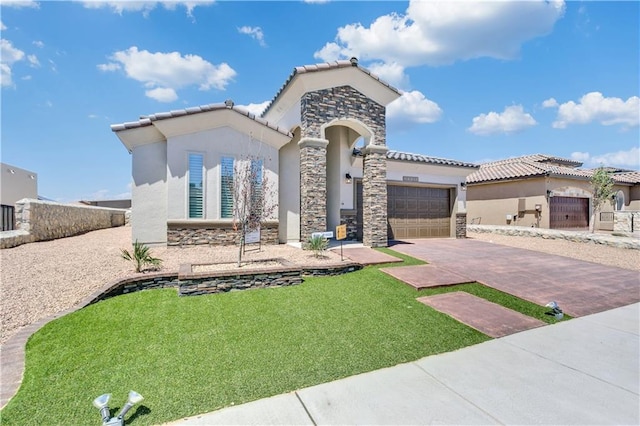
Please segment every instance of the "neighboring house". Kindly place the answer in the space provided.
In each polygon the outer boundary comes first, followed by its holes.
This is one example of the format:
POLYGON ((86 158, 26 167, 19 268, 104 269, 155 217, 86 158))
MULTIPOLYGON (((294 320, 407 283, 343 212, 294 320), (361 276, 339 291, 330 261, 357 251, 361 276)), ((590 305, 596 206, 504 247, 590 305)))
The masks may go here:
POLYGON ((10 165, 4 163, 0 163, 1 169, 0 179, 1 183, 0 193, 1 215, 1 231, 15 230, 15 206, 16 202, 24 198, 37 199, 37 174, 33 172, 10 165))
MULTIPOLYGON (((499 225, 511 225, 557 229, 588 229, 593 207, 591 178, 593 170, 581 169, 582 162, 547 155, 535 154, 482 164, 478 170, 467 177, 467 218, 470 224, 499 225)), ((615 182, 616 195, 612 203, 603 203, 600 214, 596 216, 596 229, 613 230, 613 210, 640 210, 640 172, 616 169, 609 169, 615 182)))
POLYGON ((137 121, 114 125, 112 129, 132 155, 132 239, 149 244, 187 245, 192 244, 234 244, 236 237, 232 215, 232 199, 228 183, 232 181, 234 164, 252 157, 261 170, 261 175, 274 185, 274 192, 266 195, 278 203, 278 209, 261 227, 263 242, 278 243, 307 241, 314 232, 330 230, 341 224, 347 224, 349 237, 372 247, 387 246, 389 238, 462 237, 466 233, 465 194, 461 189, 467 175, 478 168, 472 164, 388 150, 386 143, 386 106, 401 95, 398 91, 359 66, 355 58, 349 61, 339 61, 296 68, 259 118, 236 106, 231 101, 146 116, 137 121))

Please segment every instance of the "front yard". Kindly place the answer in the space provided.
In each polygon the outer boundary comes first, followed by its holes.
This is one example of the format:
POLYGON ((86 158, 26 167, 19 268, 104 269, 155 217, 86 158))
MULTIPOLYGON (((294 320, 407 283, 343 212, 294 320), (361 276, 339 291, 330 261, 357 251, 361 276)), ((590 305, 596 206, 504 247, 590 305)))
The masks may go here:
MULTIPOLYGON (((362 270, 338 277, 308 278, 302 285, 284 288, 256 290, 197 297, 177 297, 175 290, 152 290, 117 297, 100 302, 52 322, 31 337, 27 345, 25 376, 21 389, 1 413, 2 425, 53 424, 100 424, 99 413, 91 404, 94 398, 103 393, 112 393, 112 414, 122 406, 130 389, 136 390, 146 399, 130 412, 127 421, 132 424, 157 424, 401 363, 479 343, 488 337, 416 301, 417 297, 455 289, 466 291, 545 321, 550 321, 546 309, 477 284, 417 292, 372 266, 362 270)), ((405 259, 405 264, 416 263, 415 259, 392 253, 405 259)))

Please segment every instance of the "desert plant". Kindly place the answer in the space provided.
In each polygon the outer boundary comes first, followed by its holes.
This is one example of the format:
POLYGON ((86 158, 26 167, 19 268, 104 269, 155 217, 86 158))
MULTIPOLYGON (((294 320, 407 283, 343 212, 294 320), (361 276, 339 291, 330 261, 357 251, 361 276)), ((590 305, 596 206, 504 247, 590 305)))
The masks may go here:
POLYGON ((159 267, 163 260, 151 256, 150 249, 149 247, 142 243, 140 243, 136 240, 133 245, 133 252, 129 252, 129 251, 125 249, 121 249, 121 257, 125 259, 134 263, 135 267, 135 272, 142 272, 142 270, 145 265, 150 265, 155 267, 159 267))
POLYGON ((597 214, 601 209, 603 204, 608 203, 613 204, 614 196, 615 192, 613 188, 615 183, 610 172, 603 167, 601 167, 595 170, 590 180, 593 192, 592 198, 593 202, 592 214, 589 226, 592 233, 595 231, 595 219, 597 214))
POLYGON ((314 251, 315 256, 318 257, 322 256, 323 252, 327 249, 328 245, 328 240, 324 237, 319 235, 311 236, 307 244, 307 249, 314 251))

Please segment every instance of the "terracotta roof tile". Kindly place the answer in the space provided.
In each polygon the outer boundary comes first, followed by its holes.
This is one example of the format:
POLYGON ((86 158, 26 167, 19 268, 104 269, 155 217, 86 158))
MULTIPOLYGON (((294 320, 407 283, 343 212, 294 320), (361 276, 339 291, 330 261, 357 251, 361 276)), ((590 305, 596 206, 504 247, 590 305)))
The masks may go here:
MULTIPOLYGON (((577 168, 583 163, 565 158, 538 154, 524 156, 491 162, 480 165, 480 169, 471 174, 467 178, 467 183, 478 183, 526 178, 542 176, 556 176, 573 178, 587 180, 592 177, 594 170, 577 168)), ((640 172, 634 171, 633 172, 619 173, 612 174, 612 177, 616 183, 629 184, 633 184, 640 183, 640 172)))
POLYGON ((215 103, 211 104, 186 108, 187 109, 174 110, 167 112, 163 112, 152 114, 148 116, 143 116, 137 121, 111 125, 111 130, 114 132, 152 125, 154 121, 162 120, 184 116, 197 114, 205 112, 225 109, 229 109, 237 113, 244 115, 253 120, 263 125, 290 137, 294 136, 289 131, 272 124, 260 117, 257 117, 243 108, 234 106, 229 107, 224 103, 215 103))
POLYGON ((479 166, 475 164, 463 162, 455 160, 426 156, 425 155, 409 153, 391 150, 387 151, 387 159, 392 160, 418 162, 451 166, 465 167, 474 168, 478 168, 479 166))

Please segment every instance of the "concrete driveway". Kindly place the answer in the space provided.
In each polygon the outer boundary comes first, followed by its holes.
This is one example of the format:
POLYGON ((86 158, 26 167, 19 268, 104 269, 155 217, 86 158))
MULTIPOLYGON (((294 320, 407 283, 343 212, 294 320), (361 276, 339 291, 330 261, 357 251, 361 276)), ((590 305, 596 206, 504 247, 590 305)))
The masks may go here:
MULTIPOLYGON (((391 248, 396 251, 424 260, 440 269, 465 277, 464 282, 472 280, 543 306, 554 299, 566 313, 575 317, 587 315, 640 302, 640 276, 639 272, 559 256, 468 239, 425 239, 396 242, 391 248)), ((418 266, 415 272, 416 276, 428 281, 424 271, 418 266)))

